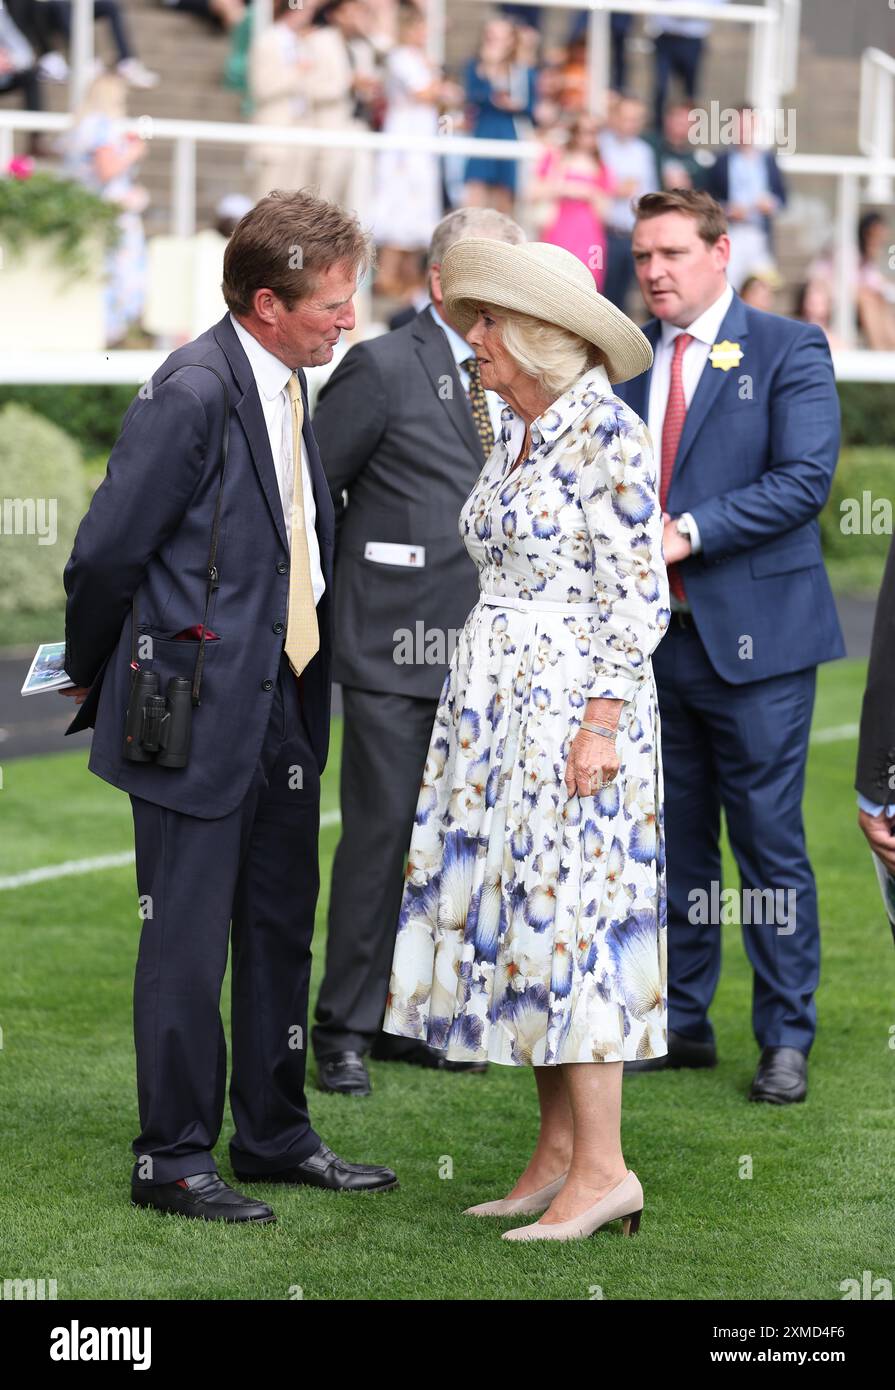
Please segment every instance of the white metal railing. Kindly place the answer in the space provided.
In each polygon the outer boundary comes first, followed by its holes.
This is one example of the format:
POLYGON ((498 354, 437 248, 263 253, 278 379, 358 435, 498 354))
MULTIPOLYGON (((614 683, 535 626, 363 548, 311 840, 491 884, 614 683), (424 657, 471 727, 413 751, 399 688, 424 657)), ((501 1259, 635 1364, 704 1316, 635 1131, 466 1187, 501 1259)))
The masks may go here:
MULTIPOLYGON (((858 146, 862 154, 874 161, 890 160, 893 155, 893 111, 895 107, 895 58, 879 49, 871 47, 864 50, 861 57, 860 80, 858 146)), ((889 203, 893 201, 892 181, 890 176, 874 173, 869 176, 865 189, 865 196, 868 201, 889 203)))
MULTIPOLYGON (((188 121, 144 116, 125 120, 122 125, 148 139, 171 140, 175 147, 172 178, 172 232, 185 237, 195 232, 195 189, 196 145, 201 144, 227 144, 245 147, 260 143, 376 151, 395 148, 419 150, 445 156, 478 154, 500 159, 536 159, 542 154, 544 146, 537 141, 480 140, 474 137, 445 134, 418 137, 360 130, 335 131, 204 121, 188 121)), ((787 176, 832 177, 837 181, 835 201, 836 252, 834 327, 840 339, 850 348, 855 341, 852 300, 857 268, 856 229, 860 205, 859 180, 878 175, 891 179, 895 174, 895 159, 872 160, 864 156, 841 156, 781 154, 777 160, 787 176)), ((71 124, 71 115, 14 110, 0 112, 0 168, 11 156, 14 130, 65 131, 71 124)))
MULTIPOLYGON (((16 352, 0 352, 0 384, 131 384, 138 385, 146 382, 169 355, 169 349, 145 349, 79 353, 46 351, 16 352)), ((836 379, 842 381, 895 383, 895 351, 875 351, 864 349, 839 349, 832 352, 836 379)), ((339 344, 330 364, 305 369, 312 404, 321 385, 335 368, 351 344, 344 342, 339 344)))
MULTIPOLYGON (((187 237, 196 230, 195 186, 197 145, 204 144, 251 146, 260 143, 352 149, 371 152, 387 149, 410 149, 441 155, 477 155, 506 160, 530 160, 540 157, 544 146, 538 141, 485 140, 463 135, 408 136, 356 129, 339 131, 140 116, 122 121, 122 127, 147 139, 168 140, 173 143, 171 217, 173 234, 187 237)), ((852 296, 857 267, 856 229, 860 205, 859 180, 863 179, 880 192, 883 186, 873 180, 885 180, 885 188, 891 191, 895 162, 890 153, 884 157, 780 154, 777 161, 788 176, 827 176, 837 180, 835 203, 836 257, 834 327, 841 340, 849 347, 854 343, 852 296)), ((12 157, 14 131, 22 130, 64 133, 72 124, 71 114, 0 110, 0 168, 12 157)), ((655 0, 618 0, 621 6, 652 4, 655 0)), ((616 0, 592 0, 593 4, 616 4, 616 0)), ((891 201, 876 195, 874 201, 891 201)))

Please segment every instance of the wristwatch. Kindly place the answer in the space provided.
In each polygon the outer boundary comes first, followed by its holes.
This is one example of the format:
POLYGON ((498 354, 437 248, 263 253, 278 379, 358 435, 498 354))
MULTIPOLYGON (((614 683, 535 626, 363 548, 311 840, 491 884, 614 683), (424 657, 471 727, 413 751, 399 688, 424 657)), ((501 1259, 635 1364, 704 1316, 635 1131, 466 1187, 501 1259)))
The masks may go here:
POLYGON ((689 522, 683 517, 679 517, 675 519, 675 528, 678 533, 690 540, 691 538, 691 531, 689 522))

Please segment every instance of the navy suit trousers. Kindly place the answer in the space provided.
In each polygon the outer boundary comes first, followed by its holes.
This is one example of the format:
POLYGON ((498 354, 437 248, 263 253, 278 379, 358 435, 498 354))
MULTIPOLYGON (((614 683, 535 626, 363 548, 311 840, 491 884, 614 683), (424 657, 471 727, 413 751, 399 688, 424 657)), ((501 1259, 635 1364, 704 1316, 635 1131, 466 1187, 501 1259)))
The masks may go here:
POLYGON ((819 979, 820 947, 816 885, 806 848, 802 812, 805 768, 816 683, 816 667, 741 685, 724 682, 713 669, 693 622, 682 628, 675 618, 652 657, 661 719, 668 896, 668 976, 669 1028, 705 1042, 714 1039, 707 1015, 720 975, 722 935, 734 913, 721 895, 720 811, 723 806, 731 848, 739 867, 743 942, 753 970, 752 1027, 760 1046, 792 1046, 807 1054, 814 1039, 816 1016, 814 995, 819 979), (764 898, 748 897, 750 889, 764 892, 764 898))
POLYGON ((261 1176, 305 1161, 322 1142, 310 1124, 304 1089, 311 945, 319 883, 318 854, 320 771, 301 710, 300 686, 283 654, 260 756, 245 799, 233 812, 218 819, 199 819, 132 796, 138 887, 144 917, 135 978, 134 1020, 141 1133, 134 1142, 134 1179, 159 1184, 217 1168, 212 1153, 223 1123, 227 1055, 220 1003, 232 923, 231 1078, 230 1101, 235 1130, 229 1151, 234 1168, 261 1176))

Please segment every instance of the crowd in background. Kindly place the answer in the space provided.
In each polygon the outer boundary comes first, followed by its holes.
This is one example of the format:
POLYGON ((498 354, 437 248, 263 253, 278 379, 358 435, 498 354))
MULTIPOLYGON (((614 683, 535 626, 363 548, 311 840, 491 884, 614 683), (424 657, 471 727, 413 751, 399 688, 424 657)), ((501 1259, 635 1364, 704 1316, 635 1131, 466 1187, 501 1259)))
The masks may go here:
MULTIPOLYGON (((254 124, 305 127, 320 132, 377 131, 396 136, 468 135, 494 142, 532 139, 543 147, 537 160, 501 158, 494 152, 464 157, 398 147, 372 152, 349 148, 253 144, 247 157, 245 195, 254 201, 273 187, 315 186, 326 199, 360 209, 373 229, 380 255, 374 293, 409 304, 425 302, 425 253, 437 221, 454 206, 489 206, 518 218, 533 237, 569 248, 590 268, 600 291, 615 304, 633 311, 632 202, 648 191, 678 187, 707 189, 727 211, 731 239, 730 282, 756 307, 793 314, 822 326, 835 348, 833 253, 816 256, 785 303, 775 251, 775 221, 787 202, 787 186, 773 150, 757 144, 750 107, 741 103, 724 147, 713 149, 692 140, 691 116, 711 27, 707 21, 650 18, 642 28, 652 47, 652 100, 641 100, 629 86, 633 16, 612 14, 611 88, 599 118, 589 110, 585 12, 573 14, 565 43, 546 43, 539 7, 507 4, 483 21, 478 49, 453 72, 441 71, 429 60, 425 11, 397 0, 274 0, 272 25, 255 36, 251 10, 239 0, 161 0, 168 8, 190 10, 231 36, 224 84, 241 92, 244 116, 254 124)), ((150 195, 135 179, 146 144, 123 131, 128 87, 152 87, 159 79, 136 56, 117 0, 94 0, 97 20, 109 24, 118 54, 115 73, 98 68, 69 136, 54 144, 36 136, 28 150, 61 159, 63 170, 121 205, 122 243, 109 262, 108 342, 122 340, 145 306, 148 266, 141 215, 150 195)), ((8 0, 0 10, 0 90, 22 89, 24 106, 40 110, 40 83, 67 78, 67 63, 57 44, 71 36, 71 0, 8 0)), ((859 270, 854 288, 855 323, 863 347, 895 348, 895 287, 882 266, 892 234, 882 212, 864 213, 858 231, 859 270)))

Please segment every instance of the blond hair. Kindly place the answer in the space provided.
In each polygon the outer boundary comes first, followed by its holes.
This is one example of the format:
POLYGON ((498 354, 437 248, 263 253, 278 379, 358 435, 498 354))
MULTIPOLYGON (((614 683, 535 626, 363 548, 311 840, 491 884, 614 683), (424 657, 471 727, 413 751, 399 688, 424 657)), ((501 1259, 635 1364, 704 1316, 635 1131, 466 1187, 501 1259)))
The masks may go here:
POLYGON ((517 311, 497 307, 492 311, 489 306, 483 305, 486 311, 493 314, 498 321, 500 339, 505 349, 525 373, 536 381, 543 392, 553 401, 564 394, 582 375, 596 365, 605 365, 605 355, 599 347, 565 328, 517 311))

